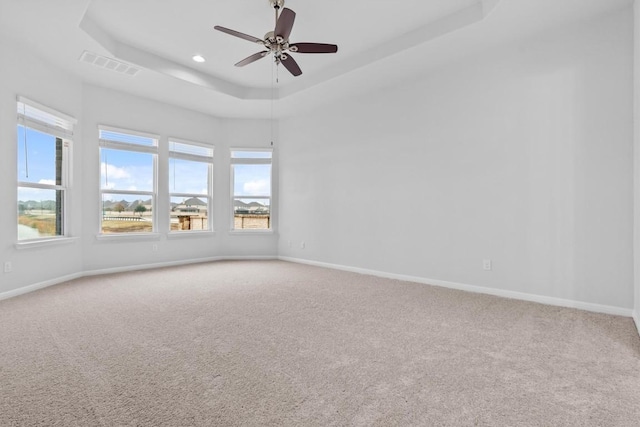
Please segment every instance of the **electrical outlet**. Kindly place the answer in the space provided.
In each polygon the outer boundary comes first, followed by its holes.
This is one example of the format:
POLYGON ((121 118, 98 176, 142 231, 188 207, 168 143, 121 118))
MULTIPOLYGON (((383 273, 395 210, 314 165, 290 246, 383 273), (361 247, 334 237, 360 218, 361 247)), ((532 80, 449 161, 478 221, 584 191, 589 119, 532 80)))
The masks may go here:
POLYGON ((288 242, 288 247, 291 248, 292 246, 292 242, 290 239, 288 242))
POLYGON ((156 244, 154 244, 152 248, 153 251, 156 252, 158 251, 158 245, 156 244))
POLYGON ((484 259, 483 262, 483 270, 487 271, 491 271, 492 269, 492 261, 489 259, 484 259))
POLYGON ((12 262, 10 261, 8 261, 4 263, 4 273, 8 273, 12 272, 12 262))
POLYGON ((305 247, 305 242, 303 241, 301 241, 300 246, 301 249, 304 249, 305 247))

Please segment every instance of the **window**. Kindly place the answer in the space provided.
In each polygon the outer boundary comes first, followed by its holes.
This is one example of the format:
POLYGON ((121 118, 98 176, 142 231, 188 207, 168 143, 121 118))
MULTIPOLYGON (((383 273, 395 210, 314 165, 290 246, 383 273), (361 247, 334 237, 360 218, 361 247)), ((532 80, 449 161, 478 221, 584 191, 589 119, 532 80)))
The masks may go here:
POLYGON ((271 186, 272 150, 254 150, 231 150, 231 174, 233 217, 232 224, 232 230, 271 230, 271 186))
POLYGON ((149 233, 155 231, 155 217, 158 138, 154 136, 136 132, 119 130, 100 126, 99 130, 100 148, 100 170, 101 234, 128 233, 149 233))
POLYGON ((209 213, 211 209, 211 188, 213 161, 213 148, 199 144, 174 140, 169 140, 169 184, 170 206, 170 230, 178 232, 187 231, 206 231, 211 230, 211 222, 209 213))
POLYGON ((17 106, 17 164, 18 175, 17 200, 18 216, 17 233, 19 241, 66 236, 66 221, 66 209, 67 191, 70 185, 70 166, 71 146, 74 124, 78 122, 70 117, 22 97, 18 97, 17 106))

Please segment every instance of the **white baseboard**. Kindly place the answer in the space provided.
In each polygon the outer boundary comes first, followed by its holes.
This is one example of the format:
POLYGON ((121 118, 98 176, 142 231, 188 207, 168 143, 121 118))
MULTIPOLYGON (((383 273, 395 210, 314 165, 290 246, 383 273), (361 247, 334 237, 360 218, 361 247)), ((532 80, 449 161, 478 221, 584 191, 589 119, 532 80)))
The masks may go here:
POLYGON ((215 256, 217 257, 212 257, 193 259, 155 263, 151 264, 135 265, 93 270, 88 270, 82 273, 82 276, 92 276, 125 272, 169 267, 218 261, 249 260, 273 260, 278 258, 275 256, 215 256))
POLYGON ((128 266, 104 269, 90 270, 51 279, 31 285, 0 293, 0 300, 6 299, 25 294, 51 286, 63 283, 72 280, 84 277, 118 273, 124 272, 144 270, 208 262, 221 261, 246 260, 272 260, 279 259, 275 256, 222 256, 218 257, 214 257, 165 262, 149 264, 128 266))
POLYGON ((279 256, 220 256, 213 257, 128 266, 104 269, 90 270, 68 275, 12 290, 0 293, 0 300, 11 298, 51 286, 86 276, 92 276, 124 272, 168 267, 218 261, 241 260, 268 260, 279 259, 285 261, 316 266, 398 280, 406 281, 471 292, 479 293, 555 306, 579 309, 594 312, 629 317, 633 318, 640 335, 640 316, 637 311, 618 307, 577 301, 504 290, 472 285, 379 271, 296 258, 279 256))
POLYGON ((2 300, 22 295, 28 293, 51 286, 55 285, 79 278, 83 277, 83 273, 76 273, 57 278, 30 285, 12 290, 0 293, 0 300, 2 300))
MULTIPOLYGON (((526 301, 561 307, 572 308, 593 312, 628 317, 633 317, 633 310, 624 308, 551 297, 472 285, 405 275, 347 266, 289 257, 280 256, 278 259, 285 261, 363 274, 385 278, 419 283, 464 291, 491 295, 501 297, 526 301)), ((637 319, 635 325, 640 325, 637 319)))
POLYGON ((145 270, 169 267, 192 264, 210 262, 222 260, 222 257, 212 257, 208 258, 203 258, 186 260, 162 262, 149 264, 136 265, 124 266, 102 269, 88 270, 83 272, 81 276, 94 276, 119 273, 134 271, 145 270))

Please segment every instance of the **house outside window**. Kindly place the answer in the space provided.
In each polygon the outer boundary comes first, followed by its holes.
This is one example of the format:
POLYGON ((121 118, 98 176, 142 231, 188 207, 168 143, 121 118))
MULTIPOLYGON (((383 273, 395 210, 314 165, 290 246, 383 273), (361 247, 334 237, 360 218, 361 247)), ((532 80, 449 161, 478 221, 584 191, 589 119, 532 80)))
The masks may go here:
POLYGON ((100 155, 100 234, 108 234, 112 235, 153 233, 156 229, 156 217, 155 213, 157 190, 157 171, 158 137, 151 134, 100 126, 99 131, 100 155))
POLYGON ((211 218, 213 155, 214 151, 212 146, 191 142, 169 139, 169 186, 170 208, 170 232, 199 232, 212 230, 211 218))
POLYGON ((272 176, 272 150, 248 149, 232 149, 231 153, 232 223, 231 229, 235 231, 271 230, 271 202, 272 194, 271 190, 272 176))

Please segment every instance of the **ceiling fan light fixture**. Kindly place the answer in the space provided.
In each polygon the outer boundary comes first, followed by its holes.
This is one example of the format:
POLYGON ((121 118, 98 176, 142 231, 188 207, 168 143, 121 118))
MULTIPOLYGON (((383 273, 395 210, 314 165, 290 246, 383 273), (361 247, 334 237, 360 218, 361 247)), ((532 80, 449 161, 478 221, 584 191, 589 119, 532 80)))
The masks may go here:
POLYGON ((197 54, 192 57, 192 60, 198 63, 203 63, 207 60, 201 55, 197 54))

